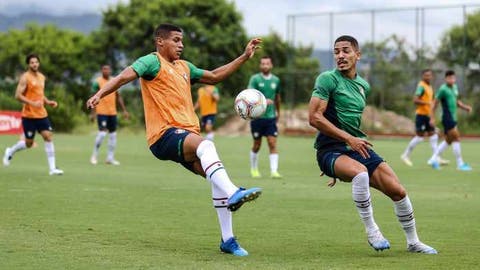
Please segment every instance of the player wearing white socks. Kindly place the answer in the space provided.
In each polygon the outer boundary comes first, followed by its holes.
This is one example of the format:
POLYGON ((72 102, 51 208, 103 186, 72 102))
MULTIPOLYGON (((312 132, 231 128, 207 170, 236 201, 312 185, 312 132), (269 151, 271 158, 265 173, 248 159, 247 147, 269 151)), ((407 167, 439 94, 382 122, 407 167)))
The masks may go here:
POLYGON ((26 62, 28 66, 28 71, 21 76, 16 91, 16 98, 23 103, 22 114, 22 125, 24 130, 25 140, 21 140, 11 147, 7 147, 4 152, 3 161, 3 166, 9 166, 12 158, 16 152, 32 147, 37 130, 44 140, 49 170, 49 175, 62 175, 63 171, 56 168, 54 147, 52 139, 53 139, 52 129, 44 103, 54 108, 59 105, 56 101, 47 99, 44 94, 45 76, 39 71, 40 63, 40 59, 36 54, 31 54, 26 57, 26 62))
POLYGON ((441 153, 450 145, 452 145, 452 149, 455 156, 458 170, 463 171, 469 171, 473 169, 468 164, 464 162, 461 154, 460 139, 460 135, 457 126, 457 108, 460 108, 470 113, 472 110, 471 106, 465 104, 458 99, 458 88, 456 84, 456 77, 454 71, 450 70, 445 73, 445 82, 438 90, 435 96, 434 106, 432 110, 432 118, 434 121, 434 112, 440 102, 442 105, 442 123, 446 137, 444 141, 439 146, 430 159, 429 162, 434 169, 439 169, 439 164, 438 159, 441 153))
POLYGON ((361 55, 357 40, 350 36, 341 36, 334 43, 334 55, 337 65, 335 70, 324 72, 317 77, 309 106, 309 124, 319 130, 315 144, 317 152, 317 162, 322 172, 335 180, 328 185, 333 186, 336 178, 346 182, 352 182, 352 197, 366 230, 368 242, 376 251, 390 248, 390 242, 384 237, 374 219, 373 210, 370 194, 370 187, 376 188, 390 198, 394 203, 395 212, 406 236, 408 251, 429 254, 436 254, 437 250, 420 242, 417 235, 412 205, 404 188, 391 168, 384 160, 371 149, 372 144, 366 140, 366 136, 360 129, 361 118, 371 86, 357 74, 356 63, 361 55))
MULTIPOLYGON (((93 152, 90 159, 91 164, 96 165, 98 162, 98 157, 99 149, 105 137, 108 135, 108 149, 106 161, 107 164, 116 165, 120 165, 120 162, 115 159, 114 156, 117 140, 117 135, 116 131, 117 125, 117 109, 116 107, 117 101, 123 111, 123 116, 126 118, 130 117, 120 94, 116 92, 105 97, 91 113, 92 120, 96 116, 98 127, 98 132, 95 141, 93 152)), ((110 79, 111 69, 109 65, 103 65, 101 69, 102 75, 95 80, 92 86, 92 91, 95 92, 104 86, 110 79)))
POLYGON ((253 188, 249 189, 239 188, 232 183, 219 157, 212 141, 206 140, 201 136, 198 118, 195 113, 191 95, 191 82, 198 81, 202 83, 215 84, 223 80, 237 69, 253 55, 261 40, 253 39, 248 43, 243 54, 231 62, 212 71, 200 69, 188 62, 180 59, 180 55, 183 50, 183 32, 181 28, 170 24, 161 24, 155 31, 155 37, 156 52, 141 57, 115 77, 109 81, 92 97, 87 102, 87 107, 92 108, 97 106, 101 99, 116 90, 123 85, 140 77, 142 96, 144 105, 147 140, 152 154, 161 160, 169 160, 179 163, 187 169, 206 178, 212 187, 212 200, 217 213, 221 230, 220 251, 238 256, 245 256, 249 253, 240 246, 233 235, 232 220, 232 211, 236 211, 246 202, 256 199, 261 193, 261 188, 253 188))

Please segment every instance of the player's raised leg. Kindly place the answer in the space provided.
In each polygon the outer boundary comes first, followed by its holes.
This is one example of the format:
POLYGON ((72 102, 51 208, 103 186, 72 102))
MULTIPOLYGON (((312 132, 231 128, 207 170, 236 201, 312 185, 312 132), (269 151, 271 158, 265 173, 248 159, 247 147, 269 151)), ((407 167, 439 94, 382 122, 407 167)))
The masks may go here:
POLYGON ((17 143, 10 147, 7 147, 4 152, 3 161, 3 165, 5 166, 9 166, 10 164, 10 162, 16 152, 26 149, 27 149, 27 146, 25 141, 23 140, 19 140, 17 143))

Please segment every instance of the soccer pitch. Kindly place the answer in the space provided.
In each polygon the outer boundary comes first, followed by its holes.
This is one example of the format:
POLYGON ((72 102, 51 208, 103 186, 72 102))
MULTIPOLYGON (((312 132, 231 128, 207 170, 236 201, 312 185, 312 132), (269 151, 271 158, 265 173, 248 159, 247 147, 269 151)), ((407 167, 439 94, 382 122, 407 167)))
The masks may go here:
MULTIPOLYGON (((216 137, 217 150, 235 184, 248 187, 257 186, 264 188, 263 195, 255 202, 244 205, 234 216, 234 231, 241 245, 251 253, 248 257, 240 258, 219 252, 220 233, 216 214, 212 206, 210 184, 174 163, 156 160, 148 149, 143 135, 127 135, 120 132, 116 157, 122 164, 117 167, 103 164, 107 144, 102 145, 99 166, 90 165, 89 158, 93 147, 94 135, 55 135, 57 163, 66 174, 59 177, 48 176, 47 163, 41 138, 37 136, 38 148, 17 153, 9 168, 0 168, 0 269, 474 269, 479 267, 480 236, 480 144, 476 141, 463 141, 462 146, 464 159, 475 169, 471 172, 456 172, 453 156, 449 148, 444 156, 453 163, 439 171, 434 171, 425 164, 431 149, 428 143, 420 144, 412 153, 413 169, 400 163, 399 156, 407 144, 406 140, 373 140, 375 150, 391 164, 406 188, 413 203, 420 239, 440 251, 436 256, 407 253, 403 231, 394 214, 392 202, 377 191, 372 192, 373 204, 376 220, 391 245, 391 250, 376 252, 368 245, 364 230, 351 198, 351 186, 347 183, 339 183, 333 188, 327 188, 327 177, 320 178, 313 148, 313 138, 279 137, 281 180, 273 180, 267 177, 259 180, 250 179, 248 158, 251 141, 250 137, 216 137)), ((269 175, 267 146, 265 140, 260 155, 260 169, 264 176, 269 175)), ((1 150, 15 142, 18 136, 1 136, 0 141, 1 150)))

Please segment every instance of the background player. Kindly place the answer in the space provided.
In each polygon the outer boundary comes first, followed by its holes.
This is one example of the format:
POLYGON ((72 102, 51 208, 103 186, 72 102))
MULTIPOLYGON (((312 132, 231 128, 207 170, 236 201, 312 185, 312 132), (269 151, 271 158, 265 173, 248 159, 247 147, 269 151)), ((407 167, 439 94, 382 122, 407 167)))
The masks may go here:
POLYGON ((271 174, 271 178, 279 178, 283 177, 279 174, 278 169, 279 156, 277 146, 277 140, 278 132, 277 123, 280 117, 280 104, 281 100, 280 95, 280 91, 281 91, 279 78, 271 73, 273 66, 272 60, 269 56, 265 56, 260 59, 260 72, 252 76, 249 81, 248 88, 256 89, 262 92, 265 96, 267 100, 267 108, 265 113, 261 118, 250 121, 251 131, 253 139, 253 145, 250 153, 251 175, 254 178, 260 178, 261 175, 258 169, 258 153, 261 147, 263 136, 267 137, 267 141, 269 148, 270 155, 269 155, 271 174))
POLYGON ((435 249, 420 242, 416 230, 413 208, 406 191, 389 165, 371 149, 372 144, 365 139, 366 135, 359 129, 362 115, 370 89, 369 84, 357 74, 356 65, 361 55, 357 40, 350 36, 341 36, 334 42, 334 56, 337 66, 335 70, 324 72, 317 77, 309 106, 309 124, 319 130, 315 144, 317 152, 317 161, 322 172, 331 177, 352 183, 352 196, 360 216, 365 226, 368 242, 376 250, 382 250, 390 248, 390 243, 384 237, 374 220, 369 188, 371 186, 379 190, 392 199, 397 217, 406 235, 408 251, 432 254, 437 254, 435 249))
POLYGON ((232 183, 222 163, 219 158, 214 144, 210 140, 206 140, 199 135, 200 130, 198 118, 195 113, 191 93, 190 83, 197 81, 209 84, 215 84, 225 79, 253 56, 262 40, 253 38, 247 45, 244 52, 238 57, 229 63, 211 71, 199 69, 189 62, 179 59, 183 49, 183 30, 175 25, 167 24, 161 24, 155 31, 154 39, 157 51, 140 58, 107 83, 92 97, 87 102, 88 107, 95 107, 103 97, 115 91, 121 86, 140 77, 145 116, 147 140, 151 151, 158 159, 175 161, 194 173, 204 176, 211 182, 213 202, 219 220, 222 236, 220 247, 221 251, 238 256, 245 256, 249 253, 240 246, 233 235, 232 216, 231 211, 235 211, 248 201, 256 199, 261 193, 261 188, 252 188, 247 190, 239 188, 232 183))
POLYGON ((201 126, 204 132, 206 133, 205 138, 212 141, 214 140, 214 133, 213 129, 217 112, 217 104, 220 98, 219 91, 217 87, 213 85, 204 85, 198 89, 198 97, 194 107, 195 107, 195 110, 200 109, 201 121, 201 126))
POLYGON ((11 147, 7 147, 4 153, 3 162, 4 166, 8 166, 15 153, 24 149, 32 147, 37 130, 44 140, 44 144, 48 162, 50 175, 62 175, 63 171, 56 168, 55 157, 55 153, 53 141, 52 127, 48 118, 48 114, 44 106, 46 104, 54 108, 58 106, 57 102, 53 100, 49 100, 44 94, 45 80, 45 76, 39 71, 40 63, 39 55, 31 54, 26 57, 26 63, 29 69, 21 75, 19 83, 17 87, 15 97, 23 103, 22 114, 22 123, 24 131, 25 140, 19 140, 16 144, 11 147))
MULTIPOLYGON (((92 119, 96 113, 98 128, 99 130, 96 137, 93 152, 90 161, 93 165, 97 164, 99 149, 108 131, 109 136, 108 145, 108 151, 106 160, 106 164, 119 165, 121 164, 114 157, 114 153, 117 141, 117 135, 116 131, 117 125, 117 110, 116 105, 117 101, 122 109, 124 117, 128 118, 129 115, 124 104, 122 97, 118 92, 116 92, 104 97, 92 112, 92 119)), ((101 88, 110 80, 111 70, 110 65, 103 65, 101 69, 102 75, 96 79, 92 86, 92 91, 95 93, 101 88)))
POLYGON ((473 169, 466 163, 462 160, 460 141, 460 135, 457 126, 457 107, 461 108, 469 113, 472 111, 472 107, 461 102, 458 98, 458 88, 456 84, 456 77, 454 71, 450 70, 445 73, 445 83, 441 85, 436 94, 431 116, 431 121, 435 122, 434 113, 440 102, 442 105, 442 123, 446 137, 446 139, 440 144, 435 152, 430 159, 429 162, 435 170, 439 168, 438 156, 450 145, 452 145, 453 152, 456 158, 457 169, 463 171, 469 171, 473 169))
POLYGON ((401 160, 408 166, 414 166, 409 157, 411 153, 418 143, 422 142, 424 140, 424 136, 428 136, 433 153, 435 152, 438 142, 438 135, 435 131, 435 127, 430 120, 430 113, 432 108, 434 92, 431 84, 433 77, 433 73, 431 69, 424 69, 422 72, 422 80, 418 84, 414 97, 414 103, 416 107, 416 119, 415 117, 416 135, 409 143, 407 147, 401 156, 401 160))

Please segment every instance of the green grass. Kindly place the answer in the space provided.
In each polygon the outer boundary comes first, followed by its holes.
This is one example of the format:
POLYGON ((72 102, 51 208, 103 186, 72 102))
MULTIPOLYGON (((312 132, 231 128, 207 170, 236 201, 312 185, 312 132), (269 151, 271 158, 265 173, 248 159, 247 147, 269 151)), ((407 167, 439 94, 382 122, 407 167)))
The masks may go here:
MULTIPOLYGON (((376 252, 368 246, 361 222, 351 200, 350 184, 340 183, 330 190, 326 185, 328 178, 320 178, 312 147, 313 138, 295 138, 279 137, 280 170, 285 178, 281 180, 252 180, 248 176, 250 137, 216 138, 217 148, 234 182, 247 187, 261 186, 265 193, 254 203, 246 205, 234 215, 235 232, 240 242, 251 254, 245 259, 219 253, 218 246, 220 238, 216 215, 212 207, 209 184, 174 163, 156 160, 149 151, 142 135, 120 133, 117 157, 122 163, 118 168, 101 164, 94 167, 88 163, 94 138, 93 134, 81 136, 55 135, 58 166, 66 171, 62 177, 48 177, 43 142, 38 141, 40 147, 17 153, 9 168, 0 168, 0 269, 464 269, 477 268, 480 249, 480 145, 474 141, 462 142, 464 158, 475 168, 473 172, 456 172, 454 164, 434 172, 425 163, 430 152, 428 143, 420 144, 411 157, 416 166, 409 168, 400 163, 399 156, 406 144, 406 140, 374 140, 375 148, 393 167, 408 190, 415 209, 418 231, 422 240, 438 249, 438 257, 407 253, 404 236, 394 214, 391 201, 377 191, 373 191, 373 203, 377 222, 392 245, 390 251, 376 252)), ((260 157, 261 171, 268 176, 268 153, 263 148, 260 157)), ((1 136, 0 148, 15 143, 17 136, 1 136)), ((455 162, 450 149, 445 157, 455 162)), ((104 144, 101 158, 106 154, 104 144)))

